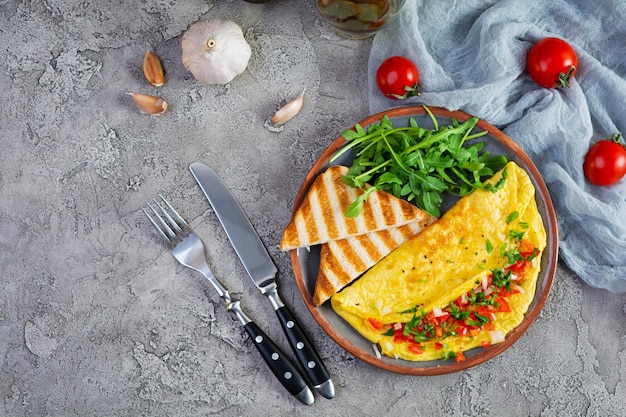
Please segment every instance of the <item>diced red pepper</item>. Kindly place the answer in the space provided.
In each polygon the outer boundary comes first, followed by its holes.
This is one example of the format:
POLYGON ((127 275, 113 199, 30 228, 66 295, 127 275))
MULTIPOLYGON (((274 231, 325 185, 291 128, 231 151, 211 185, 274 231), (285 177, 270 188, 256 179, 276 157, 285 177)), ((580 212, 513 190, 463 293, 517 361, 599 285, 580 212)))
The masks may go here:
POLYGON ((440 318, 434 316, 434 314, 432 311, 426 315, 424 319, 426 322, 431 324, 435 326, 440 324, 440 318))
POLYGON ((408 349, 413 353, 418 355, 423 353, 422 347, 421 344, 415 343, 409 343, 408 349))
POLYGON ((528 269, 530 268, 531 264, 529 261, 520 260, 513 264, 508 267, 509 270, 518 276, 523 277, 525 276, 528 269))
POLYGON ((508 292, 506 287, 499 287, 497 291, 497 295, 500 297, 506 296, 517 293, 518 291, 513 288, 513 286, 511 286, 510 292, 509 290, 508 292))
POLYGON ((466 336, 468 333, 469 335, 469 328, 463 325, 457 325, 457 334, 460 336, 466 336))
POLYGON ((435 336, 439 338, 443 336, 443 330, 440 326, 436 326, 438 327, 435 327, 435 336))
POLYGON ((436 342, 434 345, 435 350, 441 350, 443 348, 443 344, 439 342, 436 342))
MULTIPOLYGON (((524 277, 531 265, 531 261, 525 260, 520 260, 508 267, 509 270, 520 277, 524 277)), ((537 248, 530 242, 526 240, 522 240, 519 247, 519 251, 520 255, 526 259, 530 257, 534 253, 538 254, 539 252, 537 248)))
POLYGON ((492 344, 488 341, 483 341, 481 344, 483 348, 489 348, 491 345, 492 344))
POLYGON ((397 343, 402 342, 415 343, 414 339, 404 335, 403 331, 404 327, 403 323, 402 328, 395 330, 394 331, 394 342, 397 343))
POLYGON ((535 246, 530 242, 524 239, 523 239, 520 244, 519 249, 520 254, 525 258, 527 258, 531 255, 532 255, 535 250, 535 246))
POLYGON ((485 306, 480 306, 476 309, 476 314, 477 312, 480 316, 489 317, 490 317, 493 310, 489 307, 485 306))
POLYGON ((454 302, 455 303, 457 307, 461 307, 467 304, 467 298, 469 295, 469 293, 466 293, 457 298, 454 302))
POLYGON ((457 351, 455 360, 456 362, 460 362, 466 359, 462 352, 458 352, 457 351))
POLYGON ((376 319, 372 318, 368 318, 368 320, 372 327, 373 327, 377 330, 381 330, 383 326, 383 323, 380 321, 376 319))
POLYGON ((499 305, 497 312, 511 312, 511 309, 505 297, 498 297, 496 301, 499 305))

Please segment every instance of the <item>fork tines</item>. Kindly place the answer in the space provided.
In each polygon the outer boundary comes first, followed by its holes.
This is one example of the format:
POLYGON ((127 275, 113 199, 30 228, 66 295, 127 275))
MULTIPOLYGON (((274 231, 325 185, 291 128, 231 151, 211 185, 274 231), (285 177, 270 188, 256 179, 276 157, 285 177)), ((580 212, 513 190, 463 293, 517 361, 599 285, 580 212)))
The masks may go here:
POLYGON ((146 208, 142 208, 143 211, 170 249, 180 242, 191 232, 191 228, 187 223, 162 195, 159 193, 160 202, 155 199, 153 201, 159 211, 149 202, 146 207, 152 212, 152 216, 146 208))

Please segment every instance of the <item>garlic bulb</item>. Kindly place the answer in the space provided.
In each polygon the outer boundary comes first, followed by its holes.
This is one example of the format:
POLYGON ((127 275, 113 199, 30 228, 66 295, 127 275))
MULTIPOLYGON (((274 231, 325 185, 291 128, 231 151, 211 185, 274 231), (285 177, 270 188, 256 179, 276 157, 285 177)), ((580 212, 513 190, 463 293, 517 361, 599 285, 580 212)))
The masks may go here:
POLYGON ((210 19, 193 23, 182 37, 182 63, 194 76, 200 82, 207 84, 226 84, 243 72, 246 68, 251 55, 251 48, 245 39, 241 29, 235 22, 218 19, 210 19))

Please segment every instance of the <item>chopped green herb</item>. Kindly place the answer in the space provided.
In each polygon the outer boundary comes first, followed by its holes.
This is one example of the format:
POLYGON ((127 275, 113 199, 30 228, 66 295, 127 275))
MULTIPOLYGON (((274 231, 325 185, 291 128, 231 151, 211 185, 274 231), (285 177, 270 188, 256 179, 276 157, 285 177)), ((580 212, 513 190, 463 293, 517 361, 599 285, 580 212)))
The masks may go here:
POLYGON ((450 304, 450 313, 453 318, 457 320, 464 320, 468 318, 470 313, 470 311, 466 310, 461 311, 453 301, 451 301, 450 304))
POLYGON ((474 311, 473 317, 476 319, 469 319, 465 320, 465 323, 470 326, 476 327, 480 327, 486 324, 490 321, 490 317, 482 315, 476 311, 474 311))
POLYGON ((509 271, 505 274, 504 269, 500 268, 492 270, 492 284, 500 288, 504 288, 508 291, 510 291, 510 288, 512 273, 513 272, 509 271))
POLYGON ((486 241, 486 247, 487 253, 491 253, 493 249, 493 248, 492 244, 488 238, 486 241))
POLYGON ((457 355, 455 352, 451 351, 444 351, 446 352, 442 353, 441 357, 443 360, 454 359, 458 356, 457 355))
POLYGON ((511 230, 510 229, 509 234, 510 239, 514 240, 521 241, 525 233, 524 231, 511 230))
POLYGON ((505 242, 500 248, 499 250, 500 256, 504 257, 505 255, 505 253, 508 247, 508 244, 505 242))
POLYGON ((474 316, 480 324, 481 326, 489 322, 490 320, 491 319, 487 316, 482 315, 477 312, 474 312, 474 316))
POLYGON ((506 223, 508 224, 512 222, 519 217, 519 213, 518 211, 514 211, 508 215, 506 219, 506 223))
POLYGON ((539 253, 538 247, 537 249, 536 246, 533 250, 533 252, 524 259, 527 261, 531 261, 536 258, 536 257, 539 253))
POLYGON ((517 261, 524 260, 524 258, 520 253, 518 248, 511 248, 513 249, 506 250, 503 255, 503 257, 507 258, 507 260, 509 264, 513 264, 517 262, 517 261))
POLYGON ((405 327, 403 331, 404 336, 408 336, 407 337, 411 334, 411 330, 414 328, 419 327, 422 322, 422 318, 420 317, 416 314, 414 314, 412 318, 409 322, 407 322, 405 327))
POLYGON ((415 342, 419 343, 424 342, 433 338, 429 336, 424 332, 420 332, 415 334, 414 335, 413 339, 414 337, 415 342))

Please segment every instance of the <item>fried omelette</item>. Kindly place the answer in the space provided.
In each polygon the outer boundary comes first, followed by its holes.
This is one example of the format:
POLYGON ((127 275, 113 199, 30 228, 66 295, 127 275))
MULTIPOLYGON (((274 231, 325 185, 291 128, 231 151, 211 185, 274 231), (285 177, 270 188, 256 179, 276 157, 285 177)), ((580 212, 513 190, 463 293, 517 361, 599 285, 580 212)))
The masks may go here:
POLYGON ((520 324, 534 296, 542 252, 546 245, 546 232, 534 197, 535 189, 526 172, 513 162, 509 163, 485 183, 493 185, 504 183, 496 192, 479 189, 462 198, 436 222, 386 256, 349 287, 334 295, 331 300, 333 309, 367 339, 377 344, 384 355, 414 361, 455 358, 462 361, 464 351, 479 346, 485 347, 504 341, 506 334, 520 324))

